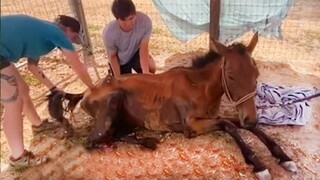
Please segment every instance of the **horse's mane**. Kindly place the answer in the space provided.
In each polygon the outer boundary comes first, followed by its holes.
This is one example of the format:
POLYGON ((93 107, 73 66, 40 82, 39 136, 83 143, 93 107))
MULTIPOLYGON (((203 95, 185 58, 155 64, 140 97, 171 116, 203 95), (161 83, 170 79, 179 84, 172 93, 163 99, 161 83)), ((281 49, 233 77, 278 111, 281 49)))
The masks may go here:
MULTIPOLYGON (((192 61, 192 68, 199 69, 204 67, 208 64, 214 62, 222 57, 216 52, 214 50, 210 50, 208 53, 202 56, 198 57, 192 61)), ((245 45, 241 43, 233 43, 232 45, 228 46, 228 49, 234 49, 239 53, 242 55, 247 51, 245 45)))
MULTIPOLYGON (((192 64, 191 67, 187 67, 181 66, 171 68, 171 69, 188 68, 196 69, 200 69, 213 62, 215 62, 221 58, 221 55, 214 51, 215 50, 210 50, 205 54, 201 56, 199 56, 192 60, 192 64)), ((228 49, 234 49, 239 53, 242 55, 246 53, 247 50, 245 45, 241 43, 234 43, 230 45, 229 44, 228 49)))
POLYGON ((245 45, 241 43, 234 43, 231 45, 227 47, 230 49, 234 49, 239 53, 242 55, 246 53, 247 51, 247 49, 245 45))
POLYGON ((214 62, 222 57, 219 54, 212 50, 209 51, 209 52, 202 56, 197 57, 197 58, 192 61, 192 68, 199 69, 200 69, 204 67, 208 64, 214 62))

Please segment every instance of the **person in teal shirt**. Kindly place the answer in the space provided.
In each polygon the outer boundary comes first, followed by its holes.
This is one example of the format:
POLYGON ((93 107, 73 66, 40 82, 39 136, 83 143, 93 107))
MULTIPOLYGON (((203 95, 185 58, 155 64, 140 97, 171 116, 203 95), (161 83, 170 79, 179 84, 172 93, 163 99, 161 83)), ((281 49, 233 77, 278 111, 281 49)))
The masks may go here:
POLYGON ((56 18, 55 22, 49 22, 26 15, 9 15, 5 16, 1 16, 0 46, 0 72, 1 86, 1 103, 4 108, 3 125, 3 129, 8 142, 11 153, 9 163, 13 166, 18 168, 39 165, 47 161, 46 156, 34 156, 32 152, 25 150, 23 140, 23 122, 22 111, 30 121, 34 133, 38 133, 46 130, 55 128, 59 126, 55 123, 41 120, 33 104, 29 94, 29 87, 22 77, 13 63, 17 62, 22 58, 27 58, 28 64, 28 68, 33 75, 52 92, 60 90, 46 77, 41 69, 37 66, 41 56, 46 55, 54 49, 59 48, 69 64, 87 87, 91 89, 94 87, 86 67, 79 59, 79 57, 72 44, 73 43, 81 43, 79 34, 80 30, 80 23, 74 18, 69 16, 61 15, 56 18))

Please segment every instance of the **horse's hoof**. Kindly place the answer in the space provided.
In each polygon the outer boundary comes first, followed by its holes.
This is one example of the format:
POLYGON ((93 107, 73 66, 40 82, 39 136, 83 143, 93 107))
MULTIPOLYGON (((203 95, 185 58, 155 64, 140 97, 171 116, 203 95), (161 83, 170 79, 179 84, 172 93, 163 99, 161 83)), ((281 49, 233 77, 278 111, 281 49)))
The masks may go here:
POLYGON ((298 169, 296 164, 292 161, 284 161, 286 162, 282 162, 280 165, 285 169, 292 172, 296 172, 298 169))
POLYGON ((255 173, 256 177, 260 180, 271 180, 272 178, 271 179, 271 175, 268 170, 269 169, 265 169, 265 170, 258 172, 255 173))

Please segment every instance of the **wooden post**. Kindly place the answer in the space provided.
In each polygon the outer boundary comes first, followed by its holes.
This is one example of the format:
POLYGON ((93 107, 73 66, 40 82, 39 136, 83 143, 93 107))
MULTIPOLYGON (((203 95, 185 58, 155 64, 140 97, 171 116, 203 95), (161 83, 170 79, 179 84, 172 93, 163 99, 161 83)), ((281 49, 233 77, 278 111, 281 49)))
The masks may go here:
POLYGON ((81 25, 82 29, 83 37, 83 41, 84 41, 82 45, 83 49, 83 55, 85 59, 85 63, 90 66, 94 68, 96 74, 98 79, 100 79, 99 73, 98 72, 95 66, 96 66, 96 63, 94 59, 93 50, 91 41, 88 30, 87 22, 85 17, 84 8, 83 10, 82 0, 68 0, 72 12, 76 17, 79 21, 81 25))
POLYGON ((210 18, 209 41, 209 48, 212 49, 212 46, 211 39, 219 40, 219 34, 220 28, 219 24, 220 18, 220 10, 221 0, 210 0, 210 18))

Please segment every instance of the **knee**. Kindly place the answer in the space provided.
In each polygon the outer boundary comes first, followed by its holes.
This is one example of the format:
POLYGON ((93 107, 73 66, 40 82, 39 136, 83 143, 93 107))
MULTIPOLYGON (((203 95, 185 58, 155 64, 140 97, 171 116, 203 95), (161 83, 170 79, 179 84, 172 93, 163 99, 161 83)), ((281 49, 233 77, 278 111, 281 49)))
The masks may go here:
POLYGON ((19 84, 18 85, 18 97, 19 95, 21 99, 22 98, 24 101, 28 99, 30 96, 29 91, 30 93, 30 89, 27 83, 23 82, 19 84), (25 94, 22 96, 20 95, 25 94))

